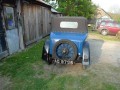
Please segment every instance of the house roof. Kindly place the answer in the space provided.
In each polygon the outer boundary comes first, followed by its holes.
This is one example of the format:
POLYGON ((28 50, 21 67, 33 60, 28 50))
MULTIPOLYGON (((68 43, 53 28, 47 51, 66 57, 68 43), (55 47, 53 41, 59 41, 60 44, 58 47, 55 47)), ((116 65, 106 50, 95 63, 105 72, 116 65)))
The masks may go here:
POLYGON ((42 0, 35 0, 41 3, 45 4, 51 7, 51 5, 46 2, 42 0))
POLYGON ((42 0, 23 0, 24 2, 35 3, 33 4, 38 4, 45 7, 51 8, 52 6, 49 4, 42 0))
POLYGON ((101 8, 97 8, 98 12, 100 11, 102 16, 102 13, 103 15, 102 10, 104 13, 105 14, 111 18, 112 19, 111 15, 103 9, 101 8))

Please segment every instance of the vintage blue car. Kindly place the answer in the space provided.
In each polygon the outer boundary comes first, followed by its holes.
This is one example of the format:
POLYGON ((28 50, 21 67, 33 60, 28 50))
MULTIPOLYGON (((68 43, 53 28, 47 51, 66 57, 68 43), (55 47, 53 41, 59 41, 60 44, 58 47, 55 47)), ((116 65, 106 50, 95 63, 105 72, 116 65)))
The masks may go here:
POLYGON ((88 35, 87 20, 86 18, 82 17, 56 17, 52 19, 52 32, 50 34, 50 38, 47 40, 46 41, 43 47, 43 52, 42 56, 43 60, 47 61, 50 64, 54 63, 55 64, 59 63, 60 64, 69 64, 82 63, 83 67, 85 68, 90 65, 90 52, 89 43, 86 41, 85 41, 88 35))

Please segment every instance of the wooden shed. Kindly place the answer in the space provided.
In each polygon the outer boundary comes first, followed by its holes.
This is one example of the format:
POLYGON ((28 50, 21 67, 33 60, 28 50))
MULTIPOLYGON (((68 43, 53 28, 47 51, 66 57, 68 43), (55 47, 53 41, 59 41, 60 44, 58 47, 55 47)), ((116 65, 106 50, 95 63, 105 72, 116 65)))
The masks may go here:
POLYGON ((0 54, 0 58, 2 58, 8 55, 9 54, 11 54, 18 51, 20 49, 19 44, 20 44, 19 42, 18 27, 17 20, 18 22, 17 17, 17 11, 16 4, 16 0, 1 0, 0 3, 0 19, 1 17, 0 24, 0 33, 1 31, 0 36, 1 34, 0 39, 0 50, 1 48, 0 54))
POLYGON ((22 11, 24 26, 23 33, 24 31, 24 39, 25 45, 28 45, 36 41, 37 41, 43 37, 49 34, 51 29, 51 6, 42 1, 38 1, 34 0, 30 1, 31 0, 24 0, 22 4, 22 11))
POLYGON ((24 48, 32 43, 33 43, 39 40, 43 37, 49 34, 51 29, 51 17, 52 13, 51 10, 51 6, 44 2, 40 0, 41 1, 37 0, 4 0, 0 1, 0 20, 1 18, 0 25, 0 58, 2 58, 8 55, 16 52, 24 48))

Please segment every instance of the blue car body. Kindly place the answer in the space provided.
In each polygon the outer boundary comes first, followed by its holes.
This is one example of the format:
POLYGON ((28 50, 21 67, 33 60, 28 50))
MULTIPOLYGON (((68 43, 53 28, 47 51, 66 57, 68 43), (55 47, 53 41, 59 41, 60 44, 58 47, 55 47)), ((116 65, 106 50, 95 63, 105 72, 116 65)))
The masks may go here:
POLYGON ((50 52, 49 52, 52 56, 53 51, 52 53, 53 49, 53 48, 57 41, 58 42, 60 40, 65 39, 69 40, 75 43, 77 47, 78 53, 78 55, 82 56, 83 46, 84 43, 86 39, 88 34, 86 33, 81 33, 67 32, 62 33, 64 32, 51 32, 50 37, 50 52))
POLYGON ((79 61, 82 62, 83 65, 89 65, 90 63, 90 54, 89 43, 85 41, 88 35, 87 20, 86 18, 82 17, 57 17, 52 19, 52 29, 50 34, 50 38, 48 40, 47 39, 43 48, 43 53, 42 58, 46 60, 46 61, 50 63, 55 62, 63 63, 67 63, 79 61))

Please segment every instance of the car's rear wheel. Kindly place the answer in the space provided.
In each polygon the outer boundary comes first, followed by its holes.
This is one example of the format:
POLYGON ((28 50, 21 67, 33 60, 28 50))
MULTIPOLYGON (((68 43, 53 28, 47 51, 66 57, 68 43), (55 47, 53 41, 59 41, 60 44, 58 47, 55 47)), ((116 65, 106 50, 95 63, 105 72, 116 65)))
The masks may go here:
POLYGON ((105 36, 106 35, 108 34, 108 30, 104 29, 102 31, 101 29, 101 34, 105 36))
POLYGON ((53 49, 53 58, 61 60, 74 61, 76 59, 77 55, 77 47, 76 46, 72 41, 68 40, 61 40, 59 41, 58 41, 55 45, 53 49))

